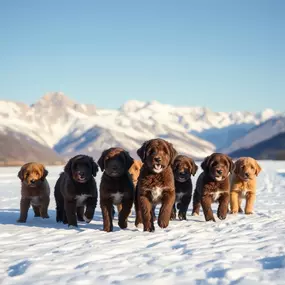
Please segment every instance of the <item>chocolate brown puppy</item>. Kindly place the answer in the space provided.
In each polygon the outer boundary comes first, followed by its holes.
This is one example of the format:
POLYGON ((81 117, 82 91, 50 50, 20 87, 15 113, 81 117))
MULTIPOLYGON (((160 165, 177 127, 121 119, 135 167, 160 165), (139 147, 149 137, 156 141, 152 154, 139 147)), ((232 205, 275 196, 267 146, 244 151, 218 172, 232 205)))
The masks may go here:
POLYGON ((175 158, 177 153, 172 144, 162 139, 152 139, 144 143, 141 148, 137 150, 137 153, 142 160, 143 164, 138 181, 136 195, 136 220, 135 224, 143 223, 144 227, 144 231, 148 231, 150 232, 155 230, 154 225, 153 206, 157 204, 161 203, 160 212, 158 218, 158 224, 161 228, 165 228, 168 226, 172 210, 173 205, 175 201, 175 196, 174 175, 171 166, 175 158))
POLYGON ((40 217, 44 219, 49 217, 48 212, 48 208, 50 200, 50 188, 48 183, 46 179, 48 172, 42 164, 34 162, 31 162, 23 165, 18 173, 18 176, 21 181, 21 191, 20 212, 20 216, 17 222, 24 223, 26 222, 30 205, 32 205, 34 212, 34 217, 40 217))
POLYGON ((177 209, 179 210, 178 215, 179 220, 186 220, 186 215, 192 196, 192 189, 193 189, 192 185, 191 174, 193 177, 196 173, 198 168, 193 159, 188 157, 184 155, 178 155, 175 159, 172 167, 174 175, 175 181, 175 190, 176 198, 171 215, 171 219, 176 219, 176 211, 175 202, 177 205, 177 209))
POLYGON ((200 206, 202 205, 203 210, 206 221, 215 221, 212 210, 211 205, 214 202, 218 202, 219 204, 217 215, 219 219, 225 219, 227 215, 228 207, 230 196, 230 180, 229 176, 231 172, 232 174, 234 169, 234 164, 231 158, 225 154, 217 153, 213 153, 213 154, 205 158, 201 165, 203 171, 198 178, 194 195, 193 204, 193 210, 192 215, 199 215, 200 206))
POLYGON ((109 232, 113 230, 113 205, 121 205, 121 208, 119 212, 119 219, 118 223, 119 227, 123 229, 127 228, 127 221, 133 204, 134 196, 134 187, 130 173, 128 171, 134 161, 127 151, 121 148, 111 148, 104 151, 98 161, 98 164, 103 172, 100 185, 100 202, 103 219, 103 230, 109 232))
POLYGON ((96 182, 94 178, 98 171, 98 166, 94 161, 92 157, 85 155, 77 155, 69 160, 64 168, 64 172, 60 174, 55 186, 54 194, 56 202, 56 222, 62 222, 71 226, 77 227, 77 221, 84 221, 88 224, 93 218, 97 202, 98 192, 96 182))

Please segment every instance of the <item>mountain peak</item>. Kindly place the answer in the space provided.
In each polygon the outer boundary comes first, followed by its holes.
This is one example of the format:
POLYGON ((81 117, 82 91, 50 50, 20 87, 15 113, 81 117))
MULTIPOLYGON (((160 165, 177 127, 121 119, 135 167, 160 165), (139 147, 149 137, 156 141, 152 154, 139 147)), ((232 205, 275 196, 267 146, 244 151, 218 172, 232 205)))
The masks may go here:
POLYGON ((40 100, 33 105, 31 106, 38 107, 46 107, 51 105, 62 106, 72 106, 77 103, 73 101, 62 92, 46 92, 40 99, 40 100))

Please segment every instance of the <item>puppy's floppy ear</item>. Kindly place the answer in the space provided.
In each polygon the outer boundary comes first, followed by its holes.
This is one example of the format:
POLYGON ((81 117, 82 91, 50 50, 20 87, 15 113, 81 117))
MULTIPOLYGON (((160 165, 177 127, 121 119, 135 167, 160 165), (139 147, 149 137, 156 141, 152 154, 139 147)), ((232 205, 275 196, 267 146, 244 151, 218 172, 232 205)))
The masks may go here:
POLYGON ((142 162, 144 162, 146 157, 146 153, 147 147, 150 141, 145 141, 141 147, 137 150, 137 154, 141 159, 142 162))
POLYGON ((24 173, 26 168, 26 164, 22 166, 18 173, 18 177, 22 182, 24 179, 24 173))
POLYGON ((236 174, 238 174, 241 164, 241 160, 239 159, 233 164, 235 165, 234 172, 236 174))
POLYGON ((70 176, 72 176, 72 162, 73 158, 71 158, 67 163, 64 168, 64 172, 68 174, 70 176))
POLYGON ((170 163, 172 166, 174 162, 177 155, 177 152, 175 148, 174 148, 172 143, 167 142, 170 152, 170 163))
POLYGON ((130 156, 129 152, 125 151, 123 152, 124 154, 126 163, 126 167, 127 169, 125 170, 129 170, 129 168, 133 165, 134 161, 134 159, 130 156))
POLYGON ((41 164, 42 171, 42 175, 41 180, 44 180, 48 174, 48 172, 45 168, 44 165, 41 164))
POLYGON ((172 165, 172 169, 175 170, 180 161, 180 160, 176 158, 173 163, 172 165))
POLYGON ((92 157, 89 157, 91 163, 92 169, 92 175, 95 177, 99 169, 98 170, 98 165, 97 164, 92 157))
POLYGON ((104 171, 105 167, 104 161, 106 156, 108 152, 108 150, 104 150, 101 155, 97 162, 102 172, 104 171))
POLYGON ((229 172, 232 173, 233 173, 235 169, 235 165, 231 157, 230 157, 226 155, 226 157, 230 165, 229 168, 229 172))
POLYGON ((191 173, 194 177, 198 169, 198 167, 195 163, 193 159, 189 158, 188 161, 190 165, 191 169, 191 173))
POLYGON ((255 161, 255 168, 256 170, 255 175, 258 176, 258 175, 261 171, 262 169, 256 160, 255 161))
POLYGON ((204 171, 208 171, 209 167, 209 164, 211 156, 207 156, 203 161, 201 164, 201 167, 204 171))

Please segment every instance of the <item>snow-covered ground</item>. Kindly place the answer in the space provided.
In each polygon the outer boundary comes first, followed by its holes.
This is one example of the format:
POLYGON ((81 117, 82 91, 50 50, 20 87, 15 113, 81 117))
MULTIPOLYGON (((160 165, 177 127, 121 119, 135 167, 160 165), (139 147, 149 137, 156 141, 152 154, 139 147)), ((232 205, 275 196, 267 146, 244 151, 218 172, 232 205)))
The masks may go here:
POLYGON ((187 285, 192 284, 285 284, 285 162, 261 162, 263 171, 258 178, 258 187, 255 214, 251 216, 239 215, 235 216, 231 215, 224 221, 217 221, 217 223, 205 223, 203 215, 196 217, 190 217, 191 205, 188 214, 188 221, 172 221, 167 229, 162 230, 157 225, 155 233, 145 233, 134 227, 134 212, 130 218, 129 229, 119 230, 116 219, 113 233, 102 232, 102 219, 99 205, 93 221, 89 225, 81 224, 78 229, 67 229, 65 225, 55 223, 55 205, 53 195, 53 187, 62 167, 48 167, 49 173, 48 178, 52 190, 51 203, 49 209, 50 219, 44 221, 39 218, 34 218, 31 210, 26 224, 16 224, 19 213, 20 183, 17 177, 18 168, 0 168, 0 285, 27 284, 31 285, 52 284, 78 284, 82 285, 95 284, 163 284, 187 285))

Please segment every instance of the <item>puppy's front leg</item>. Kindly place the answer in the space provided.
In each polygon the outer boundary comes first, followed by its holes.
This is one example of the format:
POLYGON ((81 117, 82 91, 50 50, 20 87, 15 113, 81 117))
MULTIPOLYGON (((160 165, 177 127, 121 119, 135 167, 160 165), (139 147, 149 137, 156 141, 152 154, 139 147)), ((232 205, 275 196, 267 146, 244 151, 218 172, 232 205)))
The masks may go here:
POLYGON ((251 192, 248 192, 246 195, 246 199, 245 214, 253 214, 253 208, 256 196, 256 194, 251 192))
POLYGON ((212 208, 211 209, 212 197, 209 195, 203 195, 202 200, 201 198, 201 203, 203 210, 206 222, 207 221, 214 221, 215 223, 215 217, 214 219, 212 208))
POLYGON ((201 197, 197 190, 195 190, 193 200, 193 205, 192 216, 199 216, 200 209, 201 205, 201 197))
POLYGON ((155 230, 154 228, 152 210, 152 205, 147 197, 143 196, 142 195, 139 199, 140 206, 142 213, 142 218, 144 227, 144 231, 147 231, 152 232, 155 230))
POLYGON ((27 218, 28 212, 30 205, 30 199, 26 198, 21 198, 20 205, 20 216, 18 220, 16 221, 20 223, 25 223, 27 218))
POLYGON ((229 193, 227 192, 223 194, 222 194, 220 198, 219 199, 219 206, 217 211, 217 215, 219 219, 223 220, 226 219, 228 210, 229 200, 229 193))
POLYGON ((230 194, 230 203, 231 213, 234 214, 238 213, 239 207, 239 193, 237 191, 233 190, 232 190, 230 194))
POLYGON ((86 201, 86 210, 84 216, 83 214, 83 219, 84 219, 86 223, 91 223, 89 222, 93 219, 96 206, 97 202, 97 198, 95 197, 88 197, 86 201))
POLYGON ((66 214, 68 225, 69 226, 73 226, 77 227, 76 207, 76 201, 74 200, 69 200, 65 199, 64 204, 64 206, 66 214))
POLYGON ((138 187, 136 187, 134 201, 135 210, 136 214, 135 223, 136 228, 138 225, 143 223, 142 216, 142 214, 140 204, 138 191, 138 187))
POLYGON ((113 231, 113 220, 112 222, 113 217, 112 212, 113 210, 112 203, 110 200, 106 199, 100 201, 101 211, 102 209, 103 223, 103 229, 104 231, 109 232, 113 231))
POLYGON ((171 214, 171 218, 169 219, 173 220, 176 219, 176 209, 175 204, 174 202, 171 214))
POLYGON ((50 202, 50 198, 49 197, 45 197, 43 202, 41 206, 40 207, 40 215, 43 219, 48 218, 49 218, 48 211, 48 207, 50 202))
POLYGON ((161 228, 165 228, 169 225, 169 221, 171 216, 172 208, 173 210, 173 205, 175 202, 175 192, 173 191, 164 194, 162 200, 162 206, 161 206, 158 218, 158 224, 161 228))
POLYGON ((119 227, 123 229, 127 228, 127 221, 129 214, 130 214, 133 203, 133 199, 129 199, 125 198, 127 199, 123 199, 122 204, 122 208, 120 212, 119 213, 119 219, 118 223, 119 227))
POLYGON ((186 195, 182 198, 179 208, 179 212, 178 214, 179 220, 186 220, 186 216, 189 205, 191 201, 191 195, 186 195))

